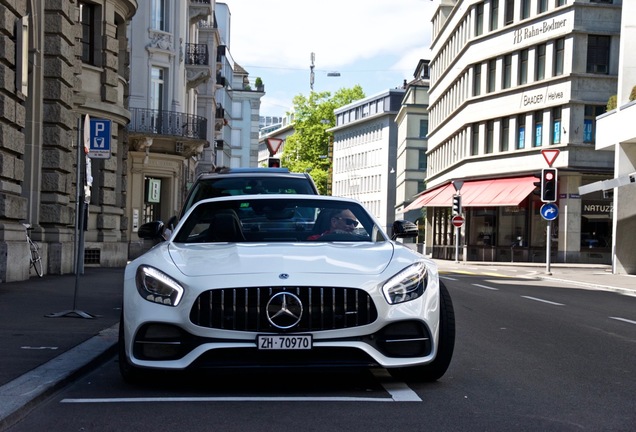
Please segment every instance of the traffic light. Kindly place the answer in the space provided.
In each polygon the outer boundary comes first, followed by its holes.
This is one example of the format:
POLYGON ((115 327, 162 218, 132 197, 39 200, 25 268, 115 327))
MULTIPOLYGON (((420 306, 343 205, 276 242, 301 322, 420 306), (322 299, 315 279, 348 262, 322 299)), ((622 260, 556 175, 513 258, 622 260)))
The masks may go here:
POLYGON ((462 212, 461 200, 461 196, 459 195, 453 195, 452 206, 452 214, 455 215, 460 215, 462 212))
POLYGON ((271 157, 268 160, 268 167, 271 168, 279 168, 281 167, 280 160, 279 158, 271 157))
POLYGON ((542 170, 541 185, 541 200, 544 202, 553 202, 557 201, 557 169, 553 168, 547 168, 542 170))

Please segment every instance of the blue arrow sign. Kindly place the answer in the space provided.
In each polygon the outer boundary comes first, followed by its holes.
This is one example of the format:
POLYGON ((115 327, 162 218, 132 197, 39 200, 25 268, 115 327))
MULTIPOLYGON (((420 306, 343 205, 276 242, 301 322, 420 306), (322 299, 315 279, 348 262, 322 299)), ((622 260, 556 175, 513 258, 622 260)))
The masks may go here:
POLYGON ((88 158, 98 158, 109 159, 111 156, 111 120, 97 119, 90 119, 90 137, 88 158))
POLYGON ((543 204, 540 210, 541 215, 545 220, 550 221, 555 220, 558 216, 559 211, 557 205, 553 203, 545 203, 547 204, 543 204))

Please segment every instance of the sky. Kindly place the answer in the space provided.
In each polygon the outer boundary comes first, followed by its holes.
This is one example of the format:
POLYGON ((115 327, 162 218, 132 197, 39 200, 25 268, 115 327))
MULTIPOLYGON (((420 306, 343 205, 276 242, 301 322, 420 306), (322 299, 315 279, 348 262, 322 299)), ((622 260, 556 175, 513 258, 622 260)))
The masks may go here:
POLYGON ((401 86, 405 79, 410 82, 420 59, 430 59, 431 17, 438 2, 426 0, 216 0, 228 5, 231 16, 229 48, 234 61, 248 71, 251 84, 258 77, 262 78, 266 94, 261 100, 260 115, 283 116, 292 109, 294 95, 310 95, 310 76, 311 54, 314 53, 314 92, 328 91, 332 95, 339 89, 360 85, 367 97, 401 86), (340 72, 340 77, 328 77, 329 72, 340 72))

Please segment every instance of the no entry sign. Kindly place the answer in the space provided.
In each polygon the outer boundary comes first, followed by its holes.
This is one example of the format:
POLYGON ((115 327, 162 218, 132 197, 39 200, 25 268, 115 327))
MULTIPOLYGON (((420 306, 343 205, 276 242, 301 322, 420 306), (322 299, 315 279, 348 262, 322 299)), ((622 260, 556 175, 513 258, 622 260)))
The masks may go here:
POLYGON ((452 223, 454 227, 459 228, 463 226, 465 222, 465 221, 464 217, 460 215, 457 215, 452 217, 452 223))

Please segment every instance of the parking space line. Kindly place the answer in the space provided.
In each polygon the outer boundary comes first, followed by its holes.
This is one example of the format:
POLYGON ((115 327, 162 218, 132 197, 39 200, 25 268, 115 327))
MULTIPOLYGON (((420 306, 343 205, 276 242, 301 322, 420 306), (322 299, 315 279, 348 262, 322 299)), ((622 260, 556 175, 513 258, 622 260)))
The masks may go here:
POLYGON ((172 403, 177 402, 278 402, 345 402, 395 402, 395 398, 386 397, 382 398, 364 397, 293 397, 282 396, 278 397, 161 397, 117 398, 70 398, 62 399, 59 403, 86 404, 127 403, 153 403, 168 402, 172 403))
POLYGON ((479 284, 472 284, 472 285, 477 287, 486 289, 491 290, 500 290, 497 288, 488 286, 479 284))
POLYGON ((422 400, 406 383, 394 380, 386 369, 379 369, 377 368, 372 370, 373 375, 377 378, 384 389, 392 396, 392 400, 399 402, 422 402, 422 400))
POLYGON ((550 301, 543 299, 538 298, 529 296, 521 296, 521 297, 532 300, 549 304, 557 306, 564 306, 564 304, 559 303, 550 301))
POLYGON ((619 317, 615 317, 611 316, 608 318, 612 319, 636 325, 636 321, 631 320, 619 317))

